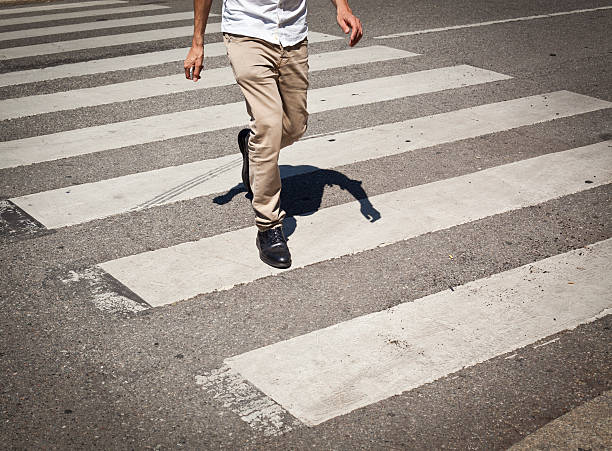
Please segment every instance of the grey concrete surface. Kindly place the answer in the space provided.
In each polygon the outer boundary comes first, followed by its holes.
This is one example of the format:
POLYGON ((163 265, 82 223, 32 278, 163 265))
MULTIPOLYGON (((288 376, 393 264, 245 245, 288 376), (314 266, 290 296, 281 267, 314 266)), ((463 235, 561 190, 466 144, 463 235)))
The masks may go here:
MULTIPOLYGON (((197 385, 194 376, 219 367, 224 358, 366 314, 612 237, 612 188, 608 185, 369 251, 332 260, 164 307, 133 314, 106 313, 94 307, 90 284, 61 282, 69 274, 107 260, 198 239, 253 225, 252 212, 243 192, 223 203, 213 202, 222 193, 55 230, 0 237, 0 434, 4 448, 28 449, 506 449, 556 419, 612 389, 610 316, 554 336, 551 345, 520 348, 514 357, 501 356, 429 384, 334 419, 315 428, 299 427, 280 437, 263 437, 197 385)), ((612 10, 381 40, 373 37, 392 33, 609 5, 610 1, 546 0, 443 0, 385 1, 351 0, 351 5, 367 30, 362 45, 381 44, 423 54, 413 59, 320 72, 310 78, 314 88, 456 64, 469 64, 514 76, 511 80, 311 115, 307 136, 392 122, 509 99, 564 89, 612 101, 610 26, 612 10)), ((612 137, 610 109, 333 169, 360 182, 369 196, 440 180, 515 161, 598 142, 612 137)), ((0 199, 235 153, 236 128, 0 171, 0 199)), ((0 123, 1 141, 241 100, 237 87, 226 87, 12 120, 0 123)), ((283 186, 283 206, 294 215, 355 200, 324 172, 287 179, 283 186)), ((2 99, 172 74, 181 70, 181 62, 157 65, 145 68, 0 88, 2 99)), ((187 46, 190 39, 175 39, 0 62, 2 72, 187 46)), ((329 0, 309 0, 309 23, 311 30, 340 35, 329 0)), ((118 29, 54 36, 57 40, 114 34, 118 29)), ((190 0, 156 2, 172 7, 159 13, 190 10, 190 0)), ((344 48, 344 41, 312 44, 311 53, 344 48)), ((210 68, 228 64, 224 56, 206 61, 210 68)), ((44 23, 48 26, 79 22, 72 20, 44 23)), ((25 45, 11 40, 1 46, 25 45)), ((0 31, 28 28, 14 25, 0 31)), ((136 28, 154 29, 162 24, 136 28)))
POLYGON ((612 403, 610 391, 609 391, 560 417, 538 430, 510 448, 511 451, 568 449, 608 449, 612 439, 612 403))

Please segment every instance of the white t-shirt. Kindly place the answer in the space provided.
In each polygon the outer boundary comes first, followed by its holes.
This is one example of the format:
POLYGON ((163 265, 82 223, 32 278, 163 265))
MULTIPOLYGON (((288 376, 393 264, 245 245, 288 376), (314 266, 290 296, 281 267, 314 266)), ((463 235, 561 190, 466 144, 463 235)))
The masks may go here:
POLYGON ((307 13, 306 0, 223 0, 222 19, 222 31, 229 33, 259 38, 271 43, 286 46, 290 46, 298 43, 307 37, 308 28, 306 19, 307 13))

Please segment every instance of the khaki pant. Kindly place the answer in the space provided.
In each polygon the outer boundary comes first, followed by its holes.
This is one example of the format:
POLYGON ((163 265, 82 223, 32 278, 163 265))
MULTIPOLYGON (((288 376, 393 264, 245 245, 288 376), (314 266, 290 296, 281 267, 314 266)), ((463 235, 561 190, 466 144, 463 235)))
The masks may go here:
POLYGON ((281 224, 285 214, 280 205, 281 180, 278 165, 278 160, 280 149, 294 143, 305 133, 307 125, 308 52, 306 40, 293 46, 283 47, 259 39, 225 33, 224 39, 230 61, 236 80, 244 95, 250 120, 251 135, 249 141, 249 175, 253 196, 252 205, 256 215, 256 224, 259 230, 265 230, 281 224))

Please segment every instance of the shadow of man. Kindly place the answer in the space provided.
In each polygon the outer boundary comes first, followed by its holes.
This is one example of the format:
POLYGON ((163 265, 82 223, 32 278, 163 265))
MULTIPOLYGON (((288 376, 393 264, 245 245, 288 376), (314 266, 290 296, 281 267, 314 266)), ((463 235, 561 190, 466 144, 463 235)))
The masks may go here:
MULTIPOLYGON (((281 196, 281 204, 287 215, 283 224, 286 237, 290 236, 295 231, 296 225, 295 216, 309 216, 320 209, 325 187, 336 185, 350 193, 360 203, 360 212, 369 222, 376 222, 381 216, 371 203, 360 181, 351 179, 340 172, 328 169, 322 169, 308 165, 291 166, 287 165, 279 165, 283 185, 281 196)), ((245 186, 241 183, 231 188, 227 193, 218 196, 213 199, 214 203, 221 205, 228 203, 238 194, 246 192, 245 186)))

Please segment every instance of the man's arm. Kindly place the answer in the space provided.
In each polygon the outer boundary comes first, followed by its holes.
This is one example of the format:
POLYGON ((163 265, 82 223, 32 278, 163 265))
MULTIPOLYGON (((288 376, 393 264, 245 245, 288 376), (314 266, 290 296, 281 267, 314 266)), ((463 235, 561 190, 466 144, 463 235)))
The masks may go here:
POLYGON ((204 36, 207 22, 213 0, 194 0, 194 33, 192 41, 192 45, 184 62, 185 75, 187 79, 192 79, 195 83, 200 77, 200 73, 203 66, 204 46, 204 36), (190 74, 191 69, 193 69, 193 75, 190 74))
POLYGON ((362 24, 358 18, 354 16, 348 4, 348 0, 331 0, 336 7, 337 11, 337 22, 346 35, 352 29, 349 44, 352 48, 361 38, 363 34, 362 24))

